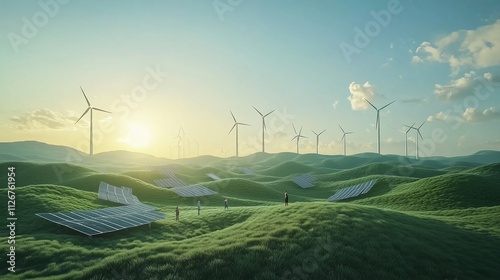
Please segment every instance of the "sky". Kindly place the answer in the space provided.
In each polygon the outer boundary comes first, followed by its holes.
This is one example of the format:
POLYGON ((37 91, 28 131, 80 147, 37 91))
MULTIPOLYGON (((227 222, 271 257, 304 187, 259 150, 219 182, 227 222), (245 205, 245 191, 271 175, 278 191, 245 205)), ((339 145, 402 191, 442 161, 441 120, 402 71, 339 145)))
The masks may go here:
POLYGON ((236 136, 231 111, 239 124, 239 156, 262 151, 262 119, 253 106, 263 114, 272 113, 266 117, 265 152, 296 152, 297 142, 292 139, 300 130, 299 153, 316 153, 316 134, 326 129, 319 137, 319 154, 343 154, 343 134, 339 125, 346 131, 346 154, 377 152, 376 111, 365 99, 378 108, 396 101, 380 111, 380 153, 405 155, 405 137, 409 156, 415 155, 417 130, 405 126, 420 126, 419 152, 421 157, 469 155, 482 150, 500 150, 500 2, 496 0, 424 1, 397 0, 355 1, 224 0, 190 1, 173 0, 151 1, 109 1, 53 0, 25 1, 0 0, 0 95, 0 142, 32 140, 71 147, 89 153, 90 113, 76 122, 88 108, 82 89, 93 107, 112 113, 93 110, 94 153, 118 150, 127 150, 175 159, 200 155, 227 157, 236 155, 236 136))

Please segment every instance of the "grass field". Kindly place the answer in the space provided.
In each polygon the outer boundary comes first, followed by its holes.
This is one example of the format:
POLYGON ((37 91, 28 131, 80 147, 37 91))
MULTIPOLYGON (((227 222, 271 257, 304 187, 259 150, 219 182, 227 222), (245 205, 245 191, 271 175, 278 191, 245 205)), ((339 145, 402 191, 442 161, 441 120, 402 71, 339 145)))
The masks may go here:
MULTIPOLYGON (((16 167, 16 273, 1 270, 0 278, 15 279, 500 279, 500 164, 445 163, 436 161, 411 162, 396 156, 361 155, 350 157, 334 156, 259 153, 249 157, 221 159, 209 157, 174 162, 178 177, 190 184, 201 183, 219 194, 198 198, 182 198, 170 190, 155 186, 153 181, 166 175, 140 166, 116 166, 105 172, 86 167, 60 163, 38 164, 23 162, 0 163, 1 171, 11 166, 16 167), (153 224, 97 236, 91 238, 37 217, 35 213, 96 209, 119 205, 97 199, 99 181, 131 188, 140 201, 156 207, 168 217, 153 224), (331 204, 325 200, 339 189, 377 178, 377 184, 366 195, 331 204), (304 172, 317 177, 314 188, 304 190, 290 181, 304 172), (290 195, 290 205, 286 208, 282 202, 285 189, 290 195), (257 175, 246 175, 241 172, 242 167, 251 168, 257 175), (196 215, 196 200, 202 201, 201 216, 196 215), (213 182, 205 173, 214 173, 222 180, 213 182), (175 206, 180 208, 180 222, 174 219, 175 206), (229 198, 229 209, 223 209, 223 198, 229 198)), ((8 252, 6 231, 2 230, 0 252, 8 252)), ((6 172, 1 172, 0 182, 7 182, 6 172)), ((7 196, 5 187, 0 193, 4 200, 7 196)))

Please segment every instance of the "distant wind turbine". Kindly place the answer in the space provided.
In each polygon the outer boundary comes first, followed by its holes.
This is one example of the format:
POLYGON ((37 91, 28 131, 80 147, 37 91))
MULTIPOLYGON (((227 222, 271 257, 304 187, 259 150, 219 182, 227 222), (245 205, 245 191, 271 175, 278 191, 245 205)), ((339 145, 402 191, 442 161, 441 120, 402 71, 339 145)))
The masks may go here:
POLYGON ((265 152, 265 144, 264 142, 265 138, 264 134, 265 135, 266 126, 265 123, 265 117, 266 117, 275 111, 275 109, 264 115, 259 111, 256 107, 252 106, 258 113, 262 118, 262 152, 265 152))
POLYGON ((293 124, 292 124, 294 131, 296 135, 290 140, 294 141, 292 140, 296 139, 297 153, 298 155, 299 151, 299 142, 300 138, 308 138, 305 136, 301 135, 302 127, 300 129, 298 134, 297 132, 293 124))
POLYGON ((316 135, 316 153, 319 154, 319 136, 327 130, 325 129, 326 130, 321 131, 323 132, 317 133, 315 131, 311 131, 316 135))
POLYGON ((197 140, 195 138, 194 142, 195 141, 197 148, 197 156, 199 156, 199 144, 197 140))
POLYGON ((343 145, 344 157, 346 154, 346 136, 347 134, 351 134, 354 132, 345 132, 341 126, 339 124, 339 127, 342 131, 343 132, 343 136, 341 140, 342 141, 343 139, 343 145))
POLYGON ((249 126, 249 124, 237 122, 237 121, 233 113, 230 111, 231 114, 234 121, 234 125, 233 126, 229 132, 229 134, 231 133, 234 128, 236 128, 236 133, 235 131, 236 137, 236 157, 238 157, 239 156, 238 141, 239 130, 238 129, 239 125, 244 125, 249 126))
POLYGON ((177 147, 178 151, 178 159, 180 158, 181 150, 181 141, 183 144, 182 148, 183 147, 184 149, 184 135, 185 135, 184 131, 182 127, 180 127, 178 132, 177 136, 174 137, 174 139, 178 139, 177 147), (182 137, 181 134, 181 130, 182 132, 182 137))
POLYGON ((80 87, 82 92, 88 105, 88 107, 82 115, 75 123, 75 124, 79 122, 79 120, 83 118, 86 114, 86 113, 90 111, 90 144, 89 153, 92 157, 93 153, 93 110, 95 110, 111 114, 111 112, 101 109, 94 107, 92 107, 90 103, 81 86, 80 87))
POLYGON ((418 136, 420 136, 423 141, 423 138, 420 132, 420 128, 424 125, 425 121, 417 128, 413 127, 412 127, 415 131, 416 129, 416 159, 419 159, 419 153, 418 140, 418 136))
POLYGON ((407 136, 409 131, 412 129, 414 129, 413 125, 416 123, 414 123, 410 126, 404 125, 409 128, 407 130, 405 133, 405 156, 408 156, 408 151, 407 147, 408 141, 408 136, 407 136))
POLYGON ((379 109, 374 106, 371 102, 366 99, 365 100, 377 111, 376 120, 377 138, 377 153, 380 154, 380 114, 379 114, 381 110, 385 108, 395 102, 396 101, 393 101, 387 104, 379 109))

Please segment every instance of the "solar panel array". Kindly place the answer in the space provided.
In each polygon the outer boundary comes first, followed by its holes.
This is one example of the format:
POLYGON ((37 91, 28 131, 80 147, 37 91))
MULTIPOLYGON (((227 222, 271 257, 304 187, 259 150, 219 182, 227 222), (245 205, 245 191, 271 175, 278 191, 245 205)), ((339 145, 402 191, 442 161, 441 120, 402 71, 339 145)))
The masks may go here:
POLYGON ((85 210, 68 212, 46 213, 37 213, 36 215, 52 222, 62 225, 89 236, 101 234, 139 226, 151 223, 166 218, 163 213, 155 211, 157 208, 143 204, 130 205, 93 210, 85 210))
POLYGON ((213 195, 218 193, 216 192, 211 190, 201 185, 191 185, 193 186, 178 187, 170 189, 177 194, 183 197, 195 197, 213 195))
POLYGON ((314 186, 313 183, 315 179, 312 175, 308 174, 303 174, 293 179, 293 182, 299 186, 303 188, 310 188, 314 186))
POLYGON ((207 175, 207 176, 216 181, 219 180, 221 180, 221 178, 214 174, 210 173, 209 173, 205 175, 207 175))
POLYGON ((243 168, 242 167, 241 172, 248 175, 255 175, 256 173, 250 169, 248 168, 243 168))
POLYGON ((348 187, 341 189, 327 199, 327 201, 337 201, 345 199, 359 196, 359 195, 367 193, 375 184, 377 180, 376 179, 356 185, 349 187, 348 187))
POLYGON ((100 182, 98 193, 98 199, 106 200, 126 205, 131 204, 139 204, 141 203, 136 196, 132 195, 132 189, 125 187, 116 187, 104 182, 100 182))
POLYGON ((175 177, 175 173, 179 172, 178 171, 178 166, 164 165, 162 166, 146 166, 146 168, 159 172, 172 177, 175 177))
POLYGON ((168 178, 164 178, 155 180, 153 181, 157 184, 156 185, 166 188, 171 188, 187 186, 187 184, 181 179, 174 177, 170 177, 168 178))

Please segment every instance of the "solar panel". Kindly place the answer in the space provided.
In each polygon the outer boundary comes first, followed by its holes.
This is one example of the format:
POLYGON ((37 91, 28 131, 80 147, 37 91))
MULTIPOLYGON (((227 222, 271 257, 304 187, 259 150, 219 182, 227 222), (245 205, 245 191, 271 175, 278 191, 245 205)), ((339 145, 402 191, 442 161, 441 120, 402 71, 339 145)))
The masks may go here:
POLYGON ((173 177, 169 177, 171 178, 166 178, 155 180, 154 181, 156 185, 166 188, 170 188, 186 186, 188 185, 181 179, 173 177))
POLYGON ((120 230, 135 227, 157 221, 165 218, 164 214, 155 210, 157 208, 144 204, 131 205, 106 208, 94 210, 84 210, 69 212, 43 213, 38 213, 35 215, 50 221, 70 228, 86 235, 91 236, 120 230))
POLYGON ((193 186, 178 187, 170 189, 177 194, 183 197, 195 197, 213 195, 218 193, 207 188, 202 185, 191 185, 193 186))
POLYGON ((105 182, 101 181, 99 186, 98 195, 98 199, 106 200, 118 203, 127 205, 128 204, 137 204, 141 203, 136 196, 132 195, 132 189, 125 187, 116 187, 105 182))
POLYGON ((310 188, 314 186, 313 183, 313 182, 315 179, 312 175, 308 174, 303 174, 293 179, 292 181, 299 186, 303 188, 310 188))
POLYGON ((248 175, 255 175, 256 173, 250 169, 248 168, 243 168, 242 167, 241 172, 248 175))
POLYGON ((327 201, 337 201, 345 199, 359 196, 359 195, 367 193, 375 184, 377 180, 376 179, 356 185, 344 188, 339 190, 333 195, 328 198, 327 201))
POLYGON ((165 165, 163 166, 146 166, 146 168, 159 172, 171 177, 175 177, 175 174, 178 173, 178 168, 177 166, 173 166, 165 165))
POLYGON ((221 180, 221 178, 214 174, 210 173, 209 173, 205 175, 207 175, 207 176, 216 181, 219 180, 221 180))

